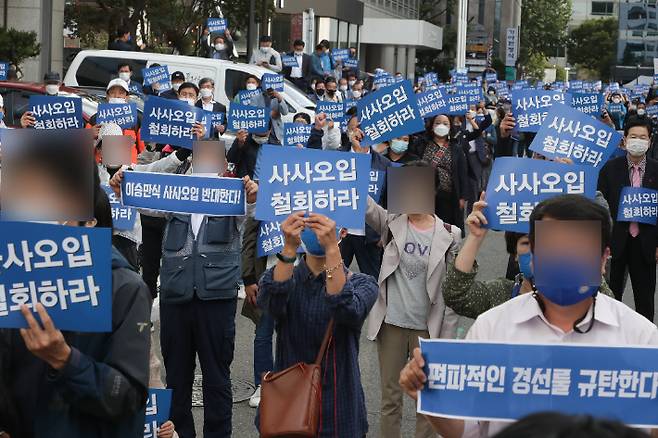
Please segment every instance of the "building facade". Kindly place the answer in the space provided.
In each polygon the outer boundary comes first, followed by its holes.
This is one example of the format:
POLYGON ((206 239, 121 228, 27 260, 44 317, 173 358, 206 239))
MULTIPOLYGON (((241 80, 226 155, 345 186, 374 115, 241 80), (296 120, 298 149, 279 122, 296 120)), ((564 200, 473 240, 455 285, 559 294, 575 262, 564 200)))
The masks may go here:
POLYGON ((63 74, 63 48, 64 44, 63 29, 65 0, 0 0, 0 22, 6 28, 11 28, 22 31, 35 31, 37 35, 37 40, 41 45, 41 52, 39 56, 24 61, 21 67, 24 75, 22 79, 26 81, 41 81, 45 73, 50 70, 63 74))

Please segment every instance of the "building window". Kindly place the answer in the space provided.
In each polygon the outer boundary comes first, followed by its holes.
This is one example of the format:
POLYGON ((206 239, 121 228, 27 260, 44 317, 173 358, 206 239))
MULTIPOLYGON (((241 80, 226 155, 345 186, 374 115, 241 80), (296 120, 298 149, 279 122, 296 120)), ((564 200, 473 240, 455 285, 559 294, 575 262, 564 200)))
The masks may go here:
POLYGON ((614 9, 614 3, 609 1, 592 1, 592 9, 591 15, 613 15, 614 9))

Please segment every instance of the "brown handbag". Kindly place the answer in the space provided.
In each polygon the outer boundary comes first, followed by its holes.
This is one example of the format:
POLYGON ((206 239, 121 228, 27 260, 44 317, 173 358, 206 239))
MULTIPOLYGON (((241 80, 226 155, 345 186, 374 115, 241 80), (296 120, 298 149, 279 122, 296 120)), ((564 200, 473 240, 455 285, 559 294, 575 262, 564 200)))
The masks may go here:
POLYGON ((264 375, 261 382, 260 421, 260 434, 261 438, 302 437, 315 437, 318 432, 322 403, 322 382, 321 363, 332 336, 334 323, 333 317, 329 323, 314 364, 300 362, 286 369, 276 373, 269 372, 264 375))

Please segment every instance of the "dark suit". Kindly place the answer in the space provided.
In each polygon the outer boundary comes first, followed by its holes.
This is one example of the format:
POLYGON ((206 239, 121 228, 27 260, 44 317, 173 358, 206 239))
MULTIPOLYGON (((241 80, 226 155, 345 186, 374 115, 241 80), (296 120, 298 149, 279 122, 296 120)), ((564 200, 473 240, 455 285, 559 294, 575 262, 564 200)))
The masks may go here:
POLYGON ((173 88, 171 89, 161 93, 159 96, 159 97, 172 100, 178 100, 178 93, 173 88))
MULTIPOLYGON (((634 239, 629 232, 629 222, 616 222, 621 191, 623 187, 631 186, 630 172, 627 157, 623 156, 610 160, 601 170, 598 181, 598 189, 608 201, 613 222, 611 249, 612 254, 610 286, 617 299, 621 300, 623 293, 624 275, 628 267, 633 289, 636 311, 653 321, 654 311, 654 298, 656 282, 656 248, 658 244, 658 234, 657 227, 652 225, 639 223, 639 234, 634 239)), ((658 190, 658 161, 648 158, 642 180, 642 187, 658 190)))
MULTIPOLYGON (((294 84, 303 92, 308 92, 309 86, 311 79, 311 56, 305 53, 302 56, 301 70, 302 70, 302 78, 292 78, 291 75, 292 67, 283 67, 283 73, 286 79, 290 80, 294 84)), ((295 56, 293 52, 286 54, 289 56, 295 56)))
MULTIPOLYGON (((222 104, 218 102, 214 102, 213 105, 212 112, 215 113, 223 113, 224 115, 224 121, 223 125, 226 126, 227 124, 227 120, 226 109, 225 105, 222 104)), ((195 106, 199 108, 203 108, 202 100, 200 99, 196 102, 195 106)), ((220 133, 214 130, 213 131, 211 138, 219 138, 220 133)))

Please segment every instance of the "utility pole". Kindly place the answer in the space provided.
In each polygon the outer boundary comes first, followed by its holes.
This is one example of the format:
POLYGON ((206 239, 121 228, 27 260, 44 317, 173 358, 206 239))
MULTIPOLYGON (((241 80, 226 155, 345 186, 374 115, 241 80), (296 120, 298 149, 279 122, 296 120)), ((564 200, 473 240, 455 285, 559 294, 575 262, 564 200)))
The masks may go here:
POLYGON ((246 62, 250 62, 252 56, 254 45, 255 34, 256 30, 255 15, 256 11, 255 0, 250 0, 249 5, 249 20, 247 36, 247 58, 246 62))
POLYGON ((455 65, 455 69, 465 69, 466 40, 467 30, 468 6, 467 0, 459 0, 458 3, 457 35, 457 41, 455 65))

